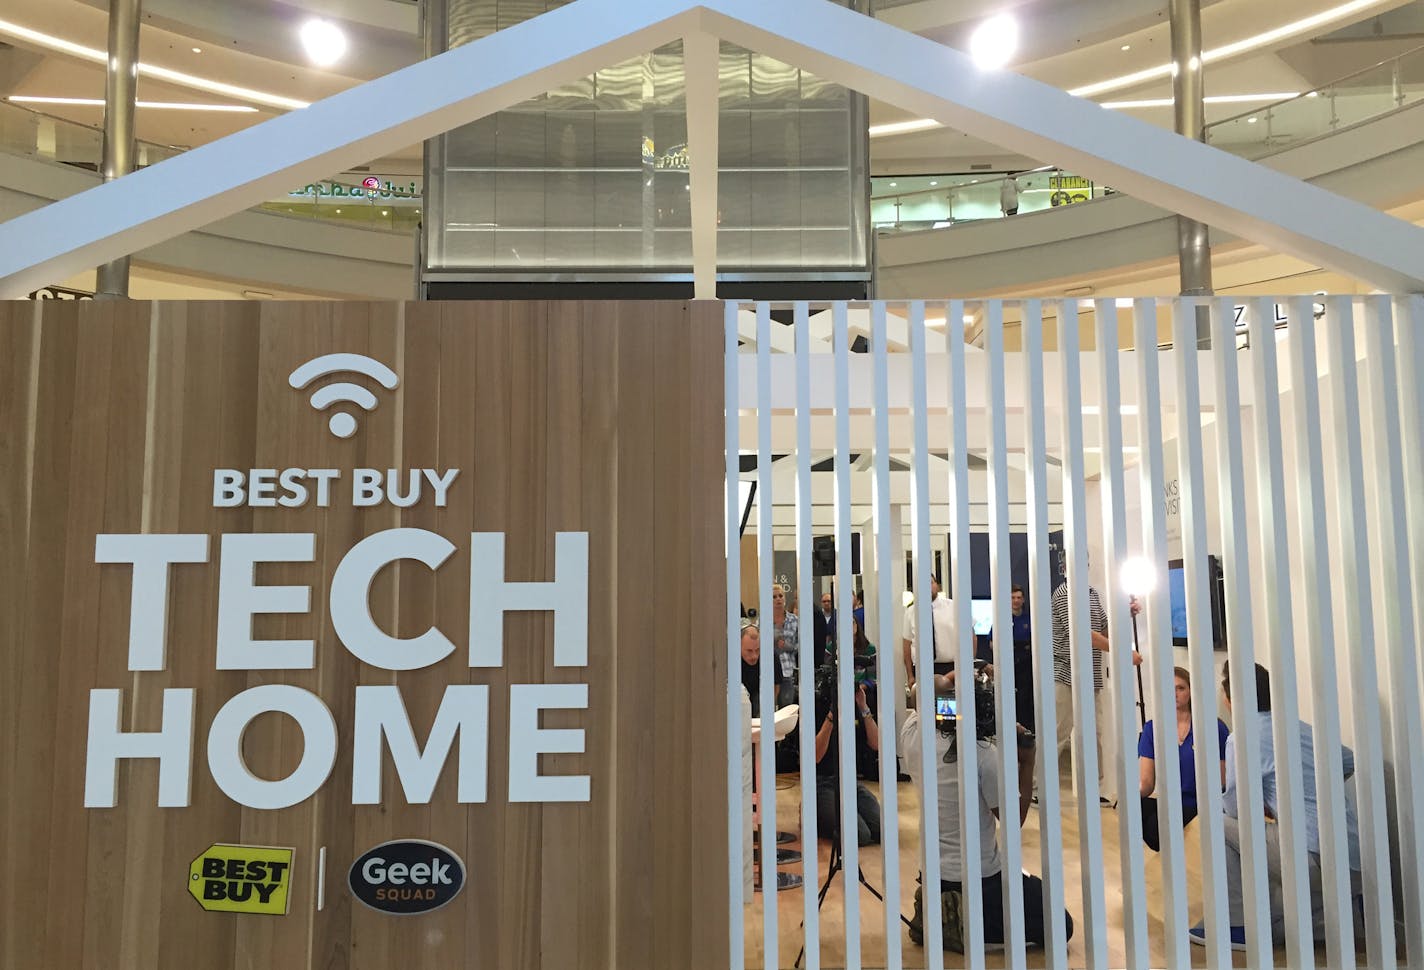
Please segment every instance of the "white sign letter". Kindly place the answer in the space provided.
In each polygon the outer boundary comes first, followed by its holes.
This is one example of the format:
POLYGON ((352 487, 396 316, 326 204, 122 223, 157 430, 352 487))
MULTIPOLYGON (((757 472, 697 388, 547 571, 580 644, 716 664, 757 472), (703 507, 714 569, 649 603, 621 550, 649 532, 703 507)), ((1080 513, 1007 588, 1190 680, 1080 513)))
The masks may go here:
POLYGON ((213 508, 227 508, 241 506, 244 502, 245 496, 244 485, 246 477, 244 471, 233 469, 214 469, 213 508))
POLYGON ((503 614, 507 611, 554 611, 554 662, 556 666, 586 666, 588 661, 588 534, 584 532, 559 532, 555 539, 555 578, 553 582, 505 582, 505 537, 503 533, 472 533, 471 538, 470 667, 503 667, 503 614))
POLYGON ((453 643, 434 626, 415 638, 401 639, 388 635, 377 626, 369 611, 369 588, 376 574, 389 563, 402 559, 418 561, 435 570, 456 550, 452 543, 438 535, 423 529, 399 528, 376 533, 358 542, 341 561, 333 577, 330 595, 330 610, 334 629, 341 641, 354 656, 370 665, 390 670, 414 670, 434 664, 455 650, 453 643))
POLYGON ((226 534, 222 537, 217 625, 216 666, 218 670, 267 669, 312 669, 314 662, 313 640, 281 640, 257 641, 252 638, 252 617, 259 613, 307 613, 310 607, 310 588, 306 586, 256 586, 255 565, 259 562, 312 562, 314 554, 314 535, 310 533, 271 533, 267 534, 226 534))
POLYGON ((168 600, 168 566, 173 563, 206 563, 208 559, 208 536, 196 534, 151 534, 105 535, 96 535, 95 558, 96 563, 131 563, 133 567, 130 613, 128 668, 134 671, 157 671, 165 668, 165 636, 168 600))
POLYGON ((232 697, 214 717, 208 736, 208 764, 215 782, 231 799, 251 808, 274 810, 293 806, 311 796, 327 779, 336 760, 337 730, 332 714, 320 698, 308 691, 291 685, 269 684, 248 689, 232 697), (303 734, 303 753, 298 767, 285 779, 273 781, 254 776, 247 767, 242 752, 242 737, 249 723, 257 716, 268 712, 281 712, 296 720, 303 734))
POLYGON ((90 700, 84 804, 86 808, 112 808, 116 805, 117 765, 119 759, 155 758, 159 761, 158 807, 184 807, 189 806, 194 697, 194 689, 164 689, 162 725, 158 732, 122 732, 121 727, 122 690, 116 689, 95 689, 90 691, 90 700))
POLYGON ((589 775, 541 776, 538 770, 538 756, 542 753, 582 753, 585 749, 584 731, 579 729, 552 730, 539 728, 539 711, 546 708, 587 709, 588 688, 586 684, 514 684, 510 688, 509 743, 509 802, 587 802, 590 798, 589 775))
POLYGON ((382 799, 382 735, 387 739, 394 765, 408 804, 429 803, 456 736, 460 735, 457 783, 457 802, 480 803, 486 801, 488 734, 489 688, 485 685, 447 685, 423 753, 418 745, 398 686, 357 686, 356 690, 353 753, 352 804, 379 804, 382 799))

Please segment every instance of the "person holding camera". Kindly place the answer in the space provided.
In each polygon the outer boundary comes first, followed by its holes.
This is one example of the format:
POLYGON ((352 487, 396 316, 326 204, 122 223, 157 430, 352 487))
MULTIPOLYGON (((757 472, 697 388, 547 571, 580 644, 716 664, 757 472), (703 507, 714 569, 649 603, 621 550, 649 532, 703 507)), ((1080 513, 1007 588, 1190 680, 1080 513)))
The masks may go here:
MULTIPOLYGON (((976 678, 976 713, 979 838, 981 884, 978 892, 966 891, 963 884, 963 836, 960 812, 960 790, 955 723, 953 716, 922 726, 914 699, 900 735, 901 752, 918 796, 922 791, 922 745, 933 744, 937 769, 941 896, 944 948, 963 953, 964 905, 974 905, 981 908, 986 946, 998 949, 1005 943, 1003 863, 999 850, 998 829, 1002 814, 996 731, 993 716, 993 690, 986 671, 976 678)), ((1044 946, 1046 934, 1043 885, 1041 878, 1023 872, 1024 938, 1029 945, 1044 946)), ((1034 759, 1032 732, 1020 725, 1015 725, 1020 751, 1017 793, 1017 822, 1021 827, 1027 816, 1031 796, 1034 759)), ((923 944, 922 892, 917 888, 910 931, 912 942, 923 944)), ((948 677, 936 676, 931 681, 940 697, 955 697, 954 685, 948 677)), ((1065 911, 1067 939, 1073 935, 1073 916, 1065 911)))
MULTIPOLYGON (((840 770, 837 740, 835 659, 833 654, 818 673, 815 705, 818 729, 815 739, 817 794, 817 831, 834 838, 839 838, 838 817, 840 770)), ((856 782, 856 821, 858 846, 878 844, 881 840, 881 810, 877 799, 864 785, 856 782)), ((852 725, 859 749, 862 745, 874 751, 879 751, 879 728, 876 717, 868 701, 865 685, 856 686, 854 697, 856 714, 852 725)))

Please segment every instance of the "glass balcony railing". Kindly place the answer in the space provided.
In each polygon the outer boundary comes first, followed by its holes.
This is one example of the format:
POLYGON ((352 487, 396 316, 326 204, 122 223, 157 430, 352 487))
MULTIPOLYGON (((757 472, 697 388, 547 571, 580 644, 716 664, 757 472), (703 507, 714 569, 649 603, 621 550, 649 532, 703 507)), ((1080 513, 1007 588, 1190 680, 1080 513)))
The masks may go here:
MULTIPOLYGON (((871 222, 878 232, 899 232, 952 227, 965 222, 1004 218, 1008 213, 1026 214, 1087 203, 1115 194, 1113 189, 1060 169, 1046 167, 1025 172, 872 177, 871 182, 871 222)), ((1253 160, 1381 116, 1424 99, 1424 45, 1311 91, 1213 123, 1206 127, 1207 143, 1253 160)), ((346 177, 293 188, 292 192, 256 208, 292 217, 317 219, 409 234, 421 223, 421 191, 409 177, 381 177, 374 193, 361 185, 361 175, 349 172, 346 177)), ((98 172, 102 156, 102 130, 0 100, 0 153, 36 157, 98 172)), ((139 167, 154 164, 186 150, 189 146, 137 143, 139 167)))
POLYGON ((1424 99, 1424 45, 1338 80, 1324 87, 1208 125, 1205 133, 1209 144, 1248 158, 1261 158, 1296 144, 1326 135, 1385 114, 1424 99))
MULTIPOLYGON (((1397 110, 1424 99, 1424 49, 1423 45, 1320 88, 1213 123, 1206 130, 1208 144, 1255 160, 1397 110)), ((1026 172, 977 175, 886 176, 872 178, 871 221, 878 232, 891 233, 946 228, 965 222, 1004 218, 1010 210, 1023 214, 1089 202, 1114 194, 1112 189, 1059 169, 1044 168, 1026 172)))
POLYGON ((1024 214, 1083 203, 1112 194, 1111 189, 1074 174, 1053 168, 1044 168, 1019 173, 873 177, 871 181, 871 222, 880 231, 904 231, 949 227, 961 222, 1002 218, 1010 214, 1024 214))
MULTIPOLYGON (((330 180, 292 188, 293 192, 255 207, 259 210, 299 218, 316 219, 406 234, 413 233, 420 222, 421 192, 410 178, 380 176, 374 189, 362 185, 358 177, 330 180)), ((38 158, 98 173, 102 162, 102 130, 39 112, 0 99, 0 153, 38 158)), ((141 141, 137 143, 137 165, 143 168, 186 151, 189 146, 170 146, 141 141)))

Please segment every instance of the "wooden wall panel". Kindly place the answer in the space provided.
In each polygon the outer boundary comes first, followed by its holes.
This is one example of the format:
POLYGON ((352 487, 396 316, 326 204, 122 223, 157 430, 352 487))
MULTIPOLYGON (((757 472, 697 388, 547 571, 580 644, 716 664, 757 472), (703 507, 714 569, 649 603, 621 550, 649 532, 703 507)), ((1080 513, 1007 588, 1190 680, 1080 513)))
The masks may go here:
MULTIPOLYGON (((679 303, 336 304, 332 303, 0 303, 0 657, 0 777, 0 960, 9 968, 363 968, 721 967, 727 965, 722 498, 721 306, 679 303), (219 790, 206 764, 208 726, 224 702, 249 687, 281 683, 319 694, 339 726, 336 768, 316 795, 280 812, 244 808, 219 790), (460 805, 452 756, 428 805, 408 805, 387 754, 380 806, 350 804, 355 686, 398 684, 418 737, 426 735, 449 683, 490 686, 489 800, 460 805), (471 530, 505 532, 507 580, 551 580, 556 531, 589 532, 589 666, 555 668, 551 613, 508 614, 502 669, 467 666, 471 530), (310 586, 310 612, 257 617, 256 636, 315 640, 313 670, 217 671, 215 643, 222 535, 255 532, 314 532, 315 562, 260 564, 257 582, 310 586), (395 673, 359 662, 337 640, 327 605, 333 572, 359 538, 396 526, 431 529, 458 549, 437 572, 410 561, 387 567, 372 584, 371 615, 395 636, 414 637, 435 624, 456 644, 455 654, 424 670, 395 673), (82 807, 90 689, 122 688, 124 730, 156 731, 166 687, 197 688, 190 807, 158 810, 155 762, 122 762, 117 808, 82 807), (542 757, 542 772, 590 774, 591 802, 549 805, 508 803, 509 684, 588 683, 589 710, 546 712, 544 728, 584 727, 586 752, 542 757), (171 566, 169 603, 139 606, 167 611, 167 667, 150 673, 127 670, 131 568, 93 562, 96 534, 193 532, 209 536, 209 563, 171 566), (390 838, 425 838, 450 846, 466 863, 468 884, 455 903, 422 917, 388 917, 354 902, 345 883, 353 859, 390 838), (275 917, 203 912, 187 893, 188 864, 214 841, 297 848, 289 914, 275 917), (297 363, 336 350, 367 354, 393 367, 401 381, 343 442, 286 378, 297 363), (214 468, 341 468, 329 507, 213 509, 214 468), (353 508, 349 492, 353 468, 460 468, 448 506, 353 508), (325 906, 316 910, 319 848, 327 849, 325 906)), ((303 736, 293 720, 269 713, 253 721, 243 740, 248 767, 260 777, 284 777, 302 758, 303 736)))

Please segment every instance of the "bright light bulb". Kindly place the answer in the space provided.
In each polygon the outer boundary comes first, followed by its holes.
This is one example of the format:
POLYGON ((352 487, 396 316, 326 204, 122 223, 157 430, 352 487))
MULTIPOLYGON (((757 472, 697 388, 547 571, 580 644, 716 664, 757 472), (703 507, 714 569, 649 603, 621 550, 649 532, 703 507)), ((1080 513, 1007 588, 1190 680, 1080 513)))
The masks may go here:
POLYGON ((313 19, 306 22, 300 30, 300 40, 309 59, 317 66, 328 67, 339 61, 346 52, 347 44, 346 36, 339 27, 329 21, 318 19, 313 19))
POLYGON ((1151 561, 1141 556, 1132 556, 1123 562, 1120 573, 1123 590, 1133 596, 1143 596, 1151 592, 1155 587, 1157 579, 1155 567, 1151 561))
POLYGON ((996 69, 1005 66, 1015 54, 1018 46, 1018 27, 1015 19, 1005 13, 988 18, 976 28, 970 39, 970 53, 976 65, 983 69, 996 69))

